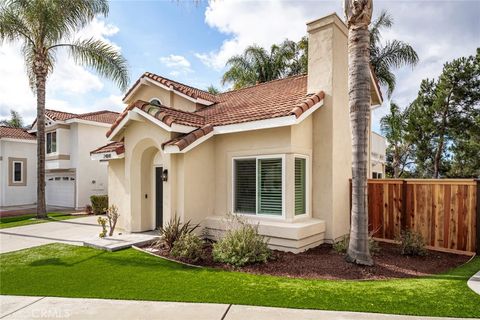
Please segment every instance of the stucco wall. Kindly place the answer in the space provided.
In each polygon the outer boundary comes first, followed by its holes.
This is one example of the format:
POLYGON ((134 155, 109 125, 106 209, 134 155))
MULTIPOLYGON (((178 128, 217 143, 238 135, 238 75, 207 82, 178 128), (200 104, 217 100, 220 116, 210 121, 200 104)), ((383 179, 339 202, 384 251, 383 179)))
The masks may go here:
POLYGON ((36 185, 37 181, 36 174, 36 143, 26 142, 22 142, 4 141, 0 140, 0 156, 2 160, 0 160, 0 206, 7 206, 29 204, 36 203, 36 185), (8 186, 9 174, 8 169, 8 158, 27 158, 26 173, 26 186, 8 186))
POLYGON ((160 99, 162 103, 167 106, 191 112, 195 111, 196 107, 195 103, 175 93, 156 86, 152 84, 147 85, 141 85, 137 90, 133 96, 127 101, 130 103, 139 100, 149 101, 154 98, 160 99))

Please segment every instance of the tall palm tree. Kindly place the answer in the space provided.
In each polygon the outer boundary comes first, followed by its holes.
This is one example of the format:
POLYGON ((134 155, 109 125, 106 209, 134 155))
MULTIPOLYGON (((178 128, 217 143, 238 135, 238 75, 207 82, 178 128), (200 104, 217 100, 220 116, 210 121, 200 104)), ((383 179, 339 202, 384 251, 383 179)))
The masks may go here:
POLYGON ((53 70, 57 51, 65 48, 77 63, 95 69, 99 74, 116 82, 123 91, 127 87, 128 81, 128 74, 126 61, 114 47, 102 41, 93 39, 74 39, 76 33, 94 19, 98 15, 107 16, 109 9, 108 2, 103 0, 7 0, 0 5, 0 41, 21 42, 23 55, 30 84, 37 97, 37 184, 37 218, 46 218, 45 187, 45 103, 46 81, 53 70))
POLYGON ((242 55, 237 55, 230 58, 226 63, 230 68, 224 74, 222 80, 222 84, 229 82, 233 82, 233 88, 237 89, 263 82, 274 80, 285 76, 289 74, 289 67, 292 60, 295 56, 297 51, 295 42, 286 40, 279 45, 272 45, 270 52, 263 48, 256 45, 248 46, 242 55))
POLYGON ((18 128, 22 128, 24 127, 23 120, 21 116, 18 112, 14 110, 10 110, 10 119, 8 120, 4 120, 0 121, 0 125, 4 125, 6 126, 18 128))
POLYGON ((381 85, 383 85, 387 87, 389 97, 391 96, 396 84, 396 78, 391 68, 397 68, 408 65, 415 66, 418 62, 418 55, 411 45, 402 41, 396 40, 386 41, 385 43, 381 43, 381 31, 385 28, 391 28, 394 22, 392 17, 387 11, 383 10, 377 18, 375 19, 370 28, 370 62, 381 85))
POLYGON ((369 251, 368 240, 368 212, 367 189, 368 155, 368 145, 370 114, 370 53, 369 49, 370 43, 370 33, 368 27, 371 21, 372 7, 372 0, 345 0, 344 5, 348 29, 348 78, 349 104, 352 134, 352 205, 350 239, 346 257, 347 261, 363 265, 374 265, 369 251))

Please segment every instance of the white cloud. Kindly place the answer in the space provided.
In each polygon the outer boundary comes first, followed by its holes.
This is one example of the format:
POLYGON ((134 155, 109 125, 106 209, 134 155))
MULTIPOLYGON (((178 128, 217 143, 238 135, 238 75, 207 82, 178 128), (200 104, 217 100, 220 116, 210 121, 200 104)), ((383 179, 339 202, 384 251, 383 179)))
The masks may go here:
POLYGON ((191 64, 184 56, 171 54, 169 56, 161 57, 159 58, 160 62, 168 68, 171 69, 170 75, 174 76, 175 77, 181 75, 179 74, 184 74, 194 72, 191 68, 191 64))
MULTIPOLYGON (((47 83, 46 106, 53 109, 68 110, 72 112, 81 111, 85 112, 95 110, 97 106, 85 103, 85 97, 101 92, 104 88, 104 82, 94 73, 85 68, 75 64, 64 50, 58 50, 54 71, 49 77, 47 83)), ((34 120, 36 113, 36 99, 29 86, 24 63, 19 44, 1 44, 0 49, 0 91, 1 95, 0 104, 0 119, 8 118, 10 109, 17 110, 28 123, 34 120)), ((121 48, 110 41, 108 37, 116 34, 120 29, 99 19, 94 19, 91 23, 78 33, 76 38, 96 38, 109 43, 119 49, 121 48)))

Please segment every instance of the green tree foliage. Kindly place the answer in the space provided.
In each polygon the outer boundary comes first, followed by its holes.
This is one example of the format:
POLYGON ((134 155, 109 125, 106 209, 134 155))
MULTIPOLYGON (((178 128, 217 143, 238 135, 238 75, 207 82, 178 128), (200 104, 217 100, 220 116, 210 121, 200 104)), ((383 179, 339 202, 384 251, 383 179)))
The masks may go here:
POLYGON ((216 87, 212 84, 213 85, 211 85, 207 87, 207 92, 208 92, 215 95, 221 93, 221 91, 216 87))
POLYGON ((22 118, 20 114, 16 111, 14 110, 10 110, 10 119, 0 121, 0 125, 1 125, 18 128, 22 128, 24 127, 24 123, 22 118))
POLYGON ((242 54, 231 57, 227 62, 228 69, 223 76, 222 80, 222 84, 233 83, 233 88, 237 89, 253 85, 260 83, 294 75, 306 73, 307 69, 307 55, 308 42, 306 36, 297 43, 290 40, 286 40, 278 45, 272 45, 270 51, 256 45, 249 46, 242 54))

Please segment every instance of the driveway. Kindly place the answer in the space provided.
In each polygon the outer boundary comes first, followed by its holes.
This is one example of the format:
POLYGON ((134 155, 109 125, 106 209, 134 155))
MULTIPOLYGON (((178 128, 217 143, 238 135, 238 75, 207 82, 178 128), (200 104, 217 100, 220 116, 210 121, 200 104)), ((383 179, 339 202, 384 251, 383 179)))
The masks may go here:
POLYGON ((9 252, 42 245, 57 242, 81 246, 83 245, 83 241, 88 241, 97 238, 101 229, 97 222, 98 216, 89 216, 87 217, 61 221, 55 221, 3 229, 0 230, 0 253, 9 252))

